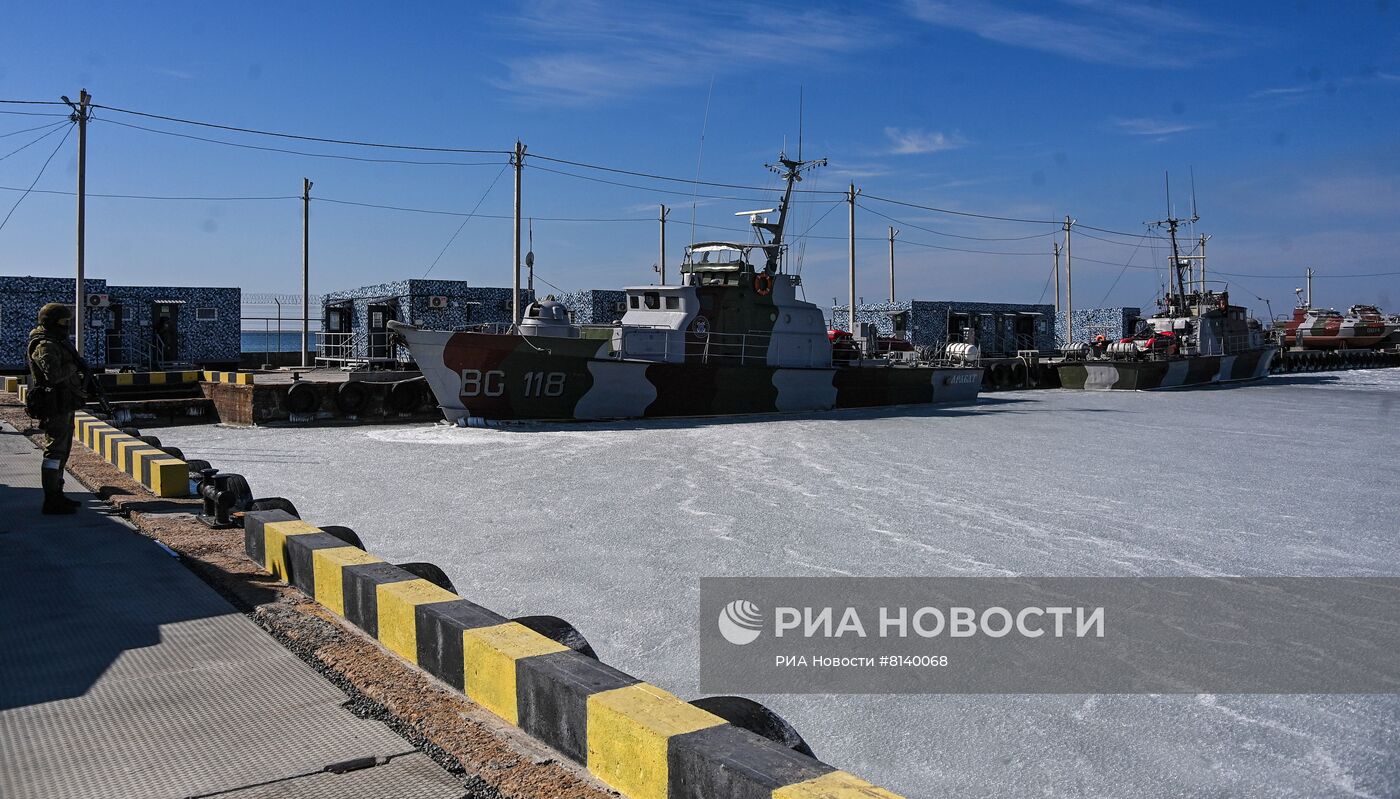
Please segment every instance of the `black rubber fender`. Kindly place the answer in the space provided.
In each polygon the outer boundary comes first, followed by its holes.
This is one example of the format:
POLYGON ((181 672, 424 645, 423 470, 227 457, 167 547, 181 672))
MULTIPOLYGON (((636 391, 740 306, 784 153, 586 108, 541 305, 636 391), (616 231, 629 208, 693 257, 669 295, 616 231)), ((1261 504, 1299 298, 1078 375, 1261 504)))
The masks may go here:
POLYGON ((815 757, 813 751, 793 726, 780 716, 756 701, 736 696, 717 696, 693 700, 690 704, 724 719, 734 726, 744 729, 792 750, 811 757, 815 757))
POLYGON ((220 476, 228 478, 227 485, 227 490, 234 494, 235 499, 231 508, 235 511, 245 511, 254 500, 251 489, 246 479, 242 475, 234 474, 225 474, 220 476))
POLYGON ((1027 371, 1025 363, 1018 360, 1010 365, 1009 371, 1010 387, 1016 389, 1021 389, 1026 387, 1027 383, 1027 371))
POLYGON ((290 500, 280 497, 274 497, 270 498, 261 498, 253 500, 249 505, 248 512, 257 511, 281 510, 297 518, 301 518, 295 506, 290 500))
POLYGON ((369 391, 361 381, 349 381, 339 386, 334 399, 334 403, 338 411, 343 415, 352 416, 362 414, 369 401, 369 391))
POLYGON ((161 448, 161 443, 158 437, 151 435, 143 435, 141 436, 137 436, 138 439, 152 447, 159 449, 161 448))
POLYGON ((570 623, 558 617, 545 615, 515 617, 513 621, 520 624, 585 656, 598 661, 598 656, 585 637, 570 623))
POLYGON ((389 389, 386 400, 387 404, 394 412, 407 414, 415 411, 423 403, 423 393, 420 381, 406 381, 392 384, 389 389))
POLYGON ((410 562, 406 563, 396 564, 397 567, 406 571, 437 586, 453 593, 457 593, 455 586, 443 570, 434 564, 426 562, 410 562))
POLYGON ((212 468, 208 461, 200 459, 186 460, 191 480, 201 480, 203 470, 212 468))
POLYGON ((180 448, 173 446, 160 447, 168 456, 181 460, 185 460, 184 453, 180 448))
POLYGON ((141 438, 141 434, 140 430, 134 427, 122 427, 119 432, 134 438, 141 438))
POLYGON ((286 407, 290 413, 301 414, 308 414, 313 413, 320 407, 321 399, 320 394, 312 383, 299 381, 292 384, 288 391, 284 401, 286 407))
POLYGON ((321 531, 334 537, 339 539, 348 545, 364 550, 365 548, 360 538, 352 528, 340 525, 321 526, 321 531))

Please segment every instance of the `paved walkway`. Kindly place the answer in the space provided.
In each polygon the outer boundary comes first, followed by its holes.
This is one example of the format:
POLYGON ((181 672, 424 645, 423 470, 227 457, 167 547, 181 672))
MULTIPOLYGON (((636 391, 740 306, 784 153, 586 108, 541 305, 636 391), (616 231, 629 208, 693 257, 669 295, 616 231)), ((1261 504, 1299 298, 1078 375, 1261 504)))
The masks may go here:
POLYGON ((237 611, 154 542, 131 529, 69 478, 70 496, 89 500, 74 517, 42 517, 38 451, 9 425, 0 425, 0 720, 0 797, 342 797, 463 797, 463 785, 381 723, 359 718, 342 706, 348 698, 237 611), (340 775, 323 772, 326 765, 372 756, 389 757, 385 765, 340 775))

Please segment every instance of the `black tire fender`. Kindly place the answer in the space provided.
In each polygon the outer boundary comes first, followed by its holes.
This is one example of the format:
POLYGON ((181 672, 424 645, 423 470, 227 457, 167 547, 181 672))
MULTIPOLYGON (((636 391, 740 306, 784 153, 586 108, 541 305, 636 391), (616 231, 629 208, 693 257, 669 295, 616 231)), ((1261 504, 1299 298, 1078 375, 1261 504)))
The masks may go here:
POLYGON ((320 407, 321 397, 315 386, 308 382, 298 382, 292 384, 285 397, 285 405, 290 413, 303 414, 313 413, 320 407))
POLYGON ((369 402, 369 391, 361 381, 348 381, 337 388, 334 402, 340 413, 348 416, 361 414, 369 402))
POLYGON ((739 696, 717 696, 693 700, 690 704, 726 720, 731 724, 810 757, 815 757, 810 747, 793 726, 780 716, 758 702, 739 696))
POLYGON ((520 624, 585 656, 595 660, 599 659, 596 653, 587 640, 572 624, 558 617, 545 615, 515 617, 513 621, 520 624))

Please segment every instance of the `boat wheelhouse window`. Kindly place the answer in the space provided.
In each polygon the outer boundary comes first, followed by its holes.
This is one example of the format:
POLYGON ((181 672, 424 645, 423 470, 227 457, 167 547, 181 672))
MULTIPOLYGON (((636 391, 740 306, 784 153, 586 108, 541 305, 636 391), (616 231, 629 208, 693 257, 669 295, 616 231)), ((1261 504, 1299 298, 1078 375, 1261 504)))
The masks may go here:
POLYGON ((644 304, 647 309, 655 310, 660 308, 660 296, 658 292, 644 292, 644 304))
POLYGON ((667 310, 678 310, 680 306, 679 297, 673 296, 667 296, 665 299, 665 306, 667 310))
POLYGON ((629 298, 630 307, 633 309, 640 309, 640 298, 636 295, 631 295, 629 298))

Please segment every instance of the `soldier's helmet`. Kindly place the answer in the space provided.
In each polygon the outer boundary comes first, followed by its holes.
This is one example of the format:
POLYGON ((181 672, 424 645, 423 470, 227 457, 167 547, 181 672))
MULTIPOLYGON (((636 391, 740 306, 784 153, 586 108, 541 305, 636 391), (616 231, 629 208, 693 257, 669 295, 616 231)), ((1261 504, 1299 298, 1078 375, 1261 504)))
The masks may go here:
POLYGON ((60 303, 48 303, 40 309, 37 320, 39 325, 48 328, 65 327, 69 325, 72 317, 72 312, 67 305, 60 303))

